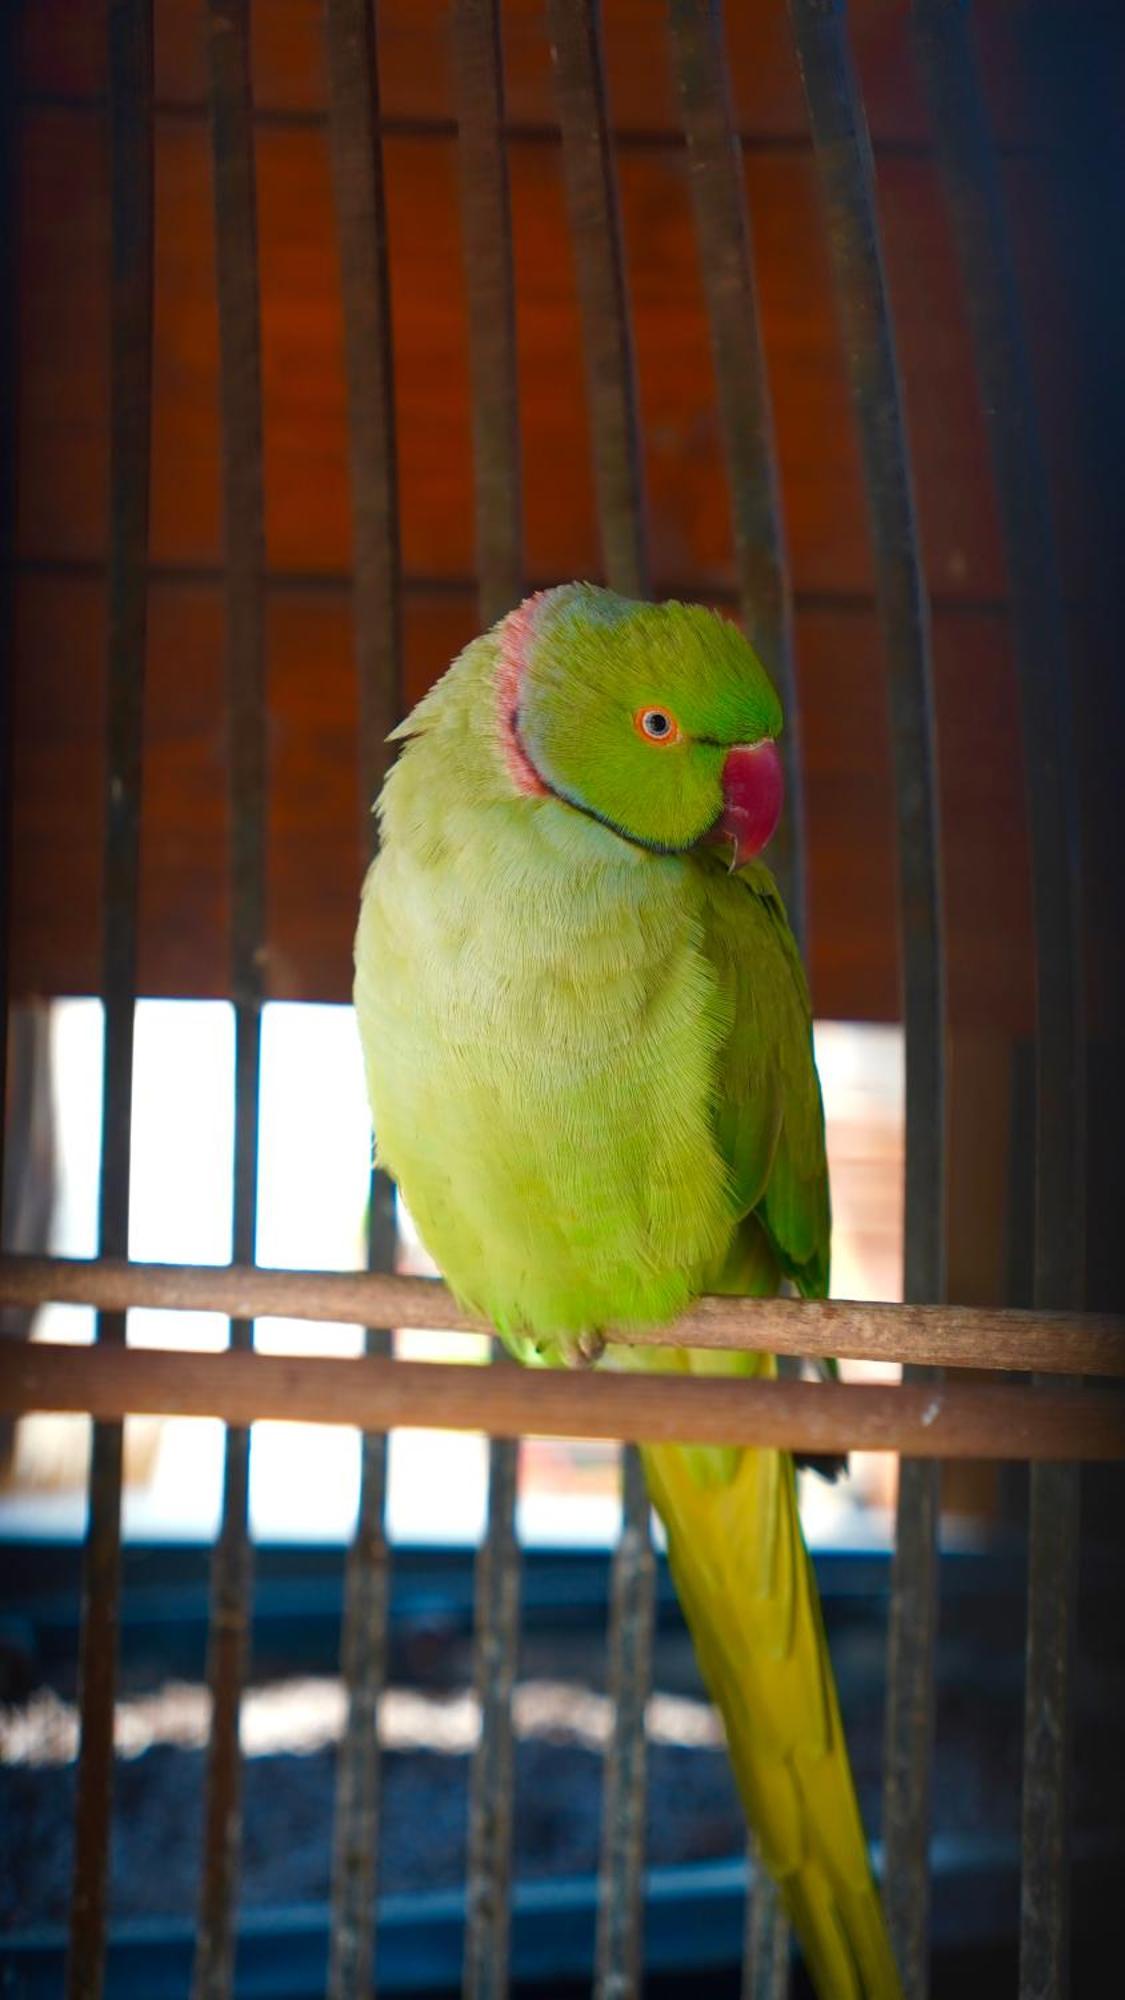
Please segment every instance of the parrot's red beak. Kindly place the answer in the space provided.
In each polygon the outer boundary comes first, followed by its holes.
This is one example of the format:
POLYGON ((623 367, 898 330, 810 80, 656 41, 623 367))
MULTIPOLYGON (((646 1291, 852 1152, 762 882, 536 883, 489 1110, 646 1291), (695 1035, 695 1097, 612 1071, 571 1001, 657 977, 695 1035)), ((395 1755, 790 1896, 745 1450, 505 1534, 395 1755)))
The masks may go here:
POLYGON ((755 745, 731 747, 723 762, 721 780, 725 808, 707 836, 709 841, 732 844, 733 850, 732 866, 740 867, 760 853, 774 834, 781 814, 784 792, 783 767, 777 745, 769 739, 755 745))

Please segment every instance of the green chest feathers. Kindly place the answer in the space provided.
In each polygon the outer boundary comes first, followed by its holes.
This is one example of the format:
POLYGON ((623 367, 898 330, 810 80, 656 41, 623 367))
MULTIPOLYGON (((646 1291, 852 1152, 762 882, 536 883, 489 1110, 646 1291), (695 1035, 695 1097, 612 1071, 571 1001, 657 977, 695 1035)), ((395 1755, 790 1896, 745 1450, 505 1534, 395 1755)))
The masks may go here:
POLYGON ((577 1337, 609 1323, 662 1321, 681 1310, 728 1247, 735 1221, 725 1168, 714 1141, 716 1053, 729 1027, 721 984, 704 948, 705 912, 698 877, 689 864, 625 851, 621 842, 552 802, 514 840, 501 807, 468 812, 433 851, 391 835, 367 882, 357 942, 356 996, 381 1161, 398 1181, 427 1246, 455 1290, 510 1335, 577 1337))

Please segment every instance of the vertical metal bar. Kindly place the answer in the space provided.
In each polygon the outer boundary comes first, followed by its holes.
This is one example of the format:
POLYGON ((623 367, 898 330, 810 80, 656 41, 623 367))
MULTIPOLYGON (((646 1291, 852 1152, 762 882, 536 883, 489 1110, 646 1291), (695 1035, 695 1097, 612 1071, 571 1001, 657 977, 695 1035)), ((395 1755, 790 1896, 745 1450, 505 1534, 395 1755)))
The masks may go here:
POLYGON ((747 1916, 743 1956, 742 2000, 786 2000, 790 1982, 790 1929, 777 1888, 765 1871, 758 1842, 750 1842, 750 1892, 747 1903, 747 1916))
MULTIPOLYGON (((462 229, 468 304, 473 407, 476 536, 481 623, 489 626, 511 609, 522 593, 523 567, 515 302, 507 163, 503 132, 503 71, 498 0, 456 0, 453 21, 462 229)), ((489 1440, 488 1518, 475 1578, 475 1682, 481 1717, 481 1736, 473 1763, 470 1792, 463 1991, 469 2000, 502 2000, 508 1989, 514 1766, 511 1703, 518 1659, 520 1579, 516 1511, 519 1447, 514 1439, 489 1440)), ((493 1360, 503 1366, 498 1347, 493 1360)))
POLYGON ((360 705, 360 852, 371 857, 376 836, 370 812, 390 762, 386 738, 402 714, 400 563, 392 338, 383 161, 380 131, 378 56, 372 0, 325 0, 329 80, 329 118, 343 304, 348 401, 356 655, 360 705))
POLYGON ((1070 1901, 1070 1775, 1072 1728, 1072 1660, 1077 1603, 1080 1492, 1078 1465, 1049 1464, 1030 1467, 1029 1563, 1021 1849, 1020 2000, 1063 2000, 1069 1989, 1070 1901))
MULTIPOLYGON (((492 1439, 489 1448, 488 1520, 475 1571, 475 1686, 481 1714, 481 1734, 471 1773, 466 1918, 462 1990, 467 2000, 500 2000, 508 1992, 514 1764, 511 1706, 518 1652, 520 1584, 519 1553, 515 1514, 518 1474, 518 1442, 492 1439)), ((506 1365, 500 1356, 493 1365, 506 1365)))
POLYGON ((474 448, 476 538, 481 617, 489 626, 519 602, 523 586, 522 515, 515 304, 509 183, 504 134, 503 70, 498 0, 455 0, 453 20, 462 231, 468 305, 474 448))
MULTIPOLYGON (((359 707, 359 836, 363 860, 370 860, 377 835, 372 808, 388 764, 386 738, 402 709, 399 540, 390 299, 375 24, 369 0, 325 0, 330 95, 330 129, 344 315, 353 523, 353 588, 359 707)), ((385 1519, 387 1440, 375 1433, 363 1436, 357 1523, 347 1567, 341 1665, 349 1700, 337 1769, 328 1990, 331 2000, 365 2000, 374 1993, 374 1913, 379 1817, 378 1699, 385 1680, 389 1582, 385 1519)), ((367 1250, 371 1270, 393 1269, 396 1238, 394 1190, 384 1173, 372 1171, 367 1250)), ((369 1354, 389 1352, 389 1333, 368 1327, 364 1344, 369 1354)))
POLYGON ((643 1990, 643 1873, 646 1790, 646 1710, 651 1681, 655 1570, 649 1520, 649 1504, 640 1457, 634 1446, 623 1451, 623 1530, 614 1558, 611 1588, 608 1679, 614 1702, 613 1727, 608 1751, 600 1868, 595 1990, 601 2000, 631 2000, 643 1990))
MULTIPOLYGON (((906 1044, 906 1147, 905 1291, 908 1301, 939 1301, 944 1290, 944 1135, 943 1036, 944 994, 931 645, 902 403, 875 204, 873 159, 841 12, 834 0, 788 0, 811 125, 859 434, 873 541, 877 594, 887 654, 896 796, 906 1044)), ((884 1795, 885 1900, 892 1938, 909 2000, 924 2000, 928 1985, 929 1801, 933 1735, 939 1473, 937 1463, 902 1462, 891 1606, 884 1795)))
POLYGON ((774 429, 753 265, 751 226, 743 175, 742 152, 734 128, 719 0, 670 0, 670 14, 704 289, 706 299, 731 502, 742 611, 746 630, 779 688, 786 719, 783 738, 788 808, 769 854, 799 943, 804 944, 804 859, 799 707, 793 655, 792 601, 780 506, 774 429))
MULTIPOLYGON (((786 721, 782 740, 788 805, 769 855, 800 947, 805 945, 805 898, 800 721, 793 647, 792 601, 780 507, 773 422, 753 265, 751 226, 744 181, 742 150, 734 129, 720 0, 670 0, 669 9, 725 452, 744 625, 781 693, 786 721)), ((745 2000, 781 2000, 789 1984, 788 1926, 779 1892, 750 1843, 748 1854, 749 1905, 744 1957, 745 2000)))
MULTIPOLYGON (((1081 894, 1076 755, 1067 666, 1064 606, 1032 386, 995 160, 965 14, 948 0, 914 0, 915 43, 925 83, 962 274, 1005 542, 1021 692, 1035 899, 1037 1008, 1034 1275, 1034 1303, 1047 1309, 1080 1305, 1083 1287, 1085 1051, 1081 969, 1081 894)), ((1028 1641, 1025 1710, 1020 1992, 1023 2000, 1060 2000, 1068 1987, 1070 1687, 1078 1548, 1078 1475, 1076 1467, 1044 1466, 1031 1469, 1028 1641)))
POLYGON ((4 1187, 7 1126, 11 973, 10 945, 12 760, 11 755, 12 685, 14 666, 16 484, 17 336, 16 246, 18 241, 19 198, 17 180, 19 154, 17 92, 17 59, 22 26, 17 9, 7 8, 0 16, 0 411, 0 594, 0 1201, 4 1187))
MULTIPOLYGON (((209 0, 210 91, 221 365, 230 821, 230 973, 236 1032, 232 1235, 236 1262, 255 1261, 262 973, 265 936, 266 741, 263 584, 265 560, 259 292, 249 0, 209 0)), ((241 1821, 240 1707, 248 1654, 251 1563, 248 1528, 250 1430, 233 1427, 226 1432, 222 1517, 212 1567, 208 1670, 212 1707, 205 1790, 203 1866, 193 1979, 193 2000, 222 2000, 232 1991, 241 1821)), ((253 1322, 235 1319, 228 1330, 231 1348, 253 1346, 253 1322)))
POLYGON ((606 575, 613 588, 629 596, 646 597, 650 588, 632 341, 625 286, 620 215, 607 118, 598 0, 548 0, 547 12, 563 145, 563 158, 583 325, 597 503, 606 575))
MULTIPOLYGON (((885 1857, 883 1891, 888 1924, 908 2000, 925 2000, 929 1985, 929 1895, 928 1864, 934 1720, 934 1658, 937 1618, 937 1542, 940 1495, 939 1469, 932 1461, 901 1460, 889 1619, 887 1703, 884 1740, 883 1824, 885 1857)), ((904 1379, 921 1379, 922 1370, 903 1369, 904 1379)))
MULTIPOLYGON (((103 986, 105 1005, 99 1253, 122 1258, 128 1251, 133 1049, 136 978, 144 667, 146 649, 153 313, 153 226, 152 21, 150 0, 111 0, 108 17, 112 219, 109 610, 103 986)), ((120 1577, 120 1515, 123 1426, 113 1422, 94 1425, 84 1566, 80 1678, 81 1728, 67 1981, 68 2000, 98 2000, 103 1982, 106 1883, 109 1853, 120 1577)), ((104 1312, 98 1318, 97 1339, 120 1346, 126 1338, 125 1314, 104 1312)))
MULTIPOLYGON (((590 0, 548 0, 548 18, 585 345, 597 503, 606 575, 611 587, 627 595, 646 597, 650 586, 635 372, 625 280, 620 214, 608 124, 598 7, 590 0)), ((654 1584, 648 1498, 636 1448, 625 1447, 622 1457, 623 1530, 614 1562, 611 1592, 609 1678, 614 1720, 607 1760, 599 1888, 595 1989, 598 2000, 631 2000, 640 1993, 643 1970, 643 1880, 646 1767, 645 1711, 651 1678, 654 1584)))

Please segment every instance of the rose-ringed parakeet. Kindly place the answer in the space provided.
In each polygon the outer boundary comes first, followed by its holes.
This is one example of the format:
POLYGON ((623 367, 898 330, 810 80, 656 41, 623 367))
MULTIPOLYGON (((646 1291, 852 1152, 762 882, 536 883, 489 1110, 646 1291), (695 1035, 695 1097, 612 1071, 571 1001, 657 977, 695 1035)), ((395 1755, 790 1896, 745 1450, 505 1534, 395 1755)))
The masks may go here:
MULTIPOLYGON (((395 734, 405 745, 379 800, 382 846, 366 882, 356 944, 356 997, 380 1163, 396 1178, 424 1241, 458 1298, 487 1317, 520 1359, 555 1365, 592 1358, 612 1328, 668 1323, 708 1291, 767 1296, 787 1277, 807 1297, 827 1292, 830 1221, 822 1114, 805 977, 777 890, 758 856, 781 812, 780 703, 756 655, 736 627, 698 606, 634 604, 602 589, 573 584, 535 595, 466 649, 395 734)), ((895 2000, 900 1991, 855 1799, 815 1583, 798 1521, 792 1460, 783 1452, 682 1446, 644 1448, 648 1489, 667 1530, 670 1565, 706 1683, 722 1713, 744 1808, 781 1890, 822 2000, 895 2000)), ((772 1357, 616 1347, 605 1358, 617 1366, 770 1375, 772 1357)))

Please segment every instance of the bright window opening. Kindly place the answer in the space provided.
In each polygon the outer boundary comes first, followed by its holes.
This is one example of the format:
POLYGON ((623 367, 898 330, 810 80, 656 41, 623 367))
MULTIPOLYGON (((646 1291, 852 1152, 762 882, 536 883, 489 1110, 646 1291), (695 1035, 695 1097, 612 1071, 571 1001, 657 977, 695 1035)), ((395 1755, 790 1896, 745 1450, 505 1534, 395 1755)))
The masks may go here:
MULTIPOLYGON (((359 1046, 350 1008, 271 1003, 263 1020, 258 1262, 286 1268, 361 1268, 371 1140, 359 1046)), ((129 1255, 143 1260, 221 1264, 230 1260, 234 1034, 232 1010, 223 1003, 148 1000, 137 1008, 129 1255)), ((902 1284, 903 1052, 899 1029, 821 1022, 815 1040, 825 1100, 834 1207, 833 1292, 840 1297, 898 1300, 902 1284)), ((54 1112, 55 1186, 49 1249, 58 1255, 93 1256, 96 1246, 102 1039, 101 1002, 67 999, 49 1007, 49 1065, 54 1112)), ((250 1523, 255 1539, 344 1541, 352 1535, 358 1492, 358 1435, 320 1426, 263 1422, 253 1428, 250 1523)), ((136 1418, 126 1424, 125 1536, 210 1539, 219 1523, 223 1426, 195 1419, 136 1418)), ((388 1526, 395 1540, 473 1543, 483 1531, 487 1445, 479 1435, 396 1432, 390 1449, 388 1526)), ((609 1544, 619 1523, 615 1447, 597 1442, 532 1439, 522 1449, 519 1509, 520 1535, 530 1544, 609 1544)), ((79 1417, 35 1416, 21 1424, 0 1503, 0 1533, 79 1535, 84 1525, 89 1422, 79 1417)), ((850 1477, 832 1486, 807 1475, 801 1492, 806 1528, 813 1542, 880 1546, 889 1540, 895 1460, 884 1454, 853 1454, 850 1477)), ((219 1349, 228 1324, 220 1315, 138 1309, 129 1315, 128 1338, 134 1345, 219 1349)), ((362 1348, 360 1327, 274 1318, 257 1322, 256 1344, 271 1352, 353 1354, 362 1348)), ((485 1360, 485 1343, 435 1331, 398 1334, 397 1352, 421 1359, 485 1360)), ((66 1341, 92 1339, 94 1314, 85 1308, 46 1306, 36 1318, 33 1338, 66 1341)), ((407 1214, 400 1210, 399 1268, 434 1273, 407 1214)), ((897 1366, 845 1364, 847 1375, 897 1377, 897 1366)))

